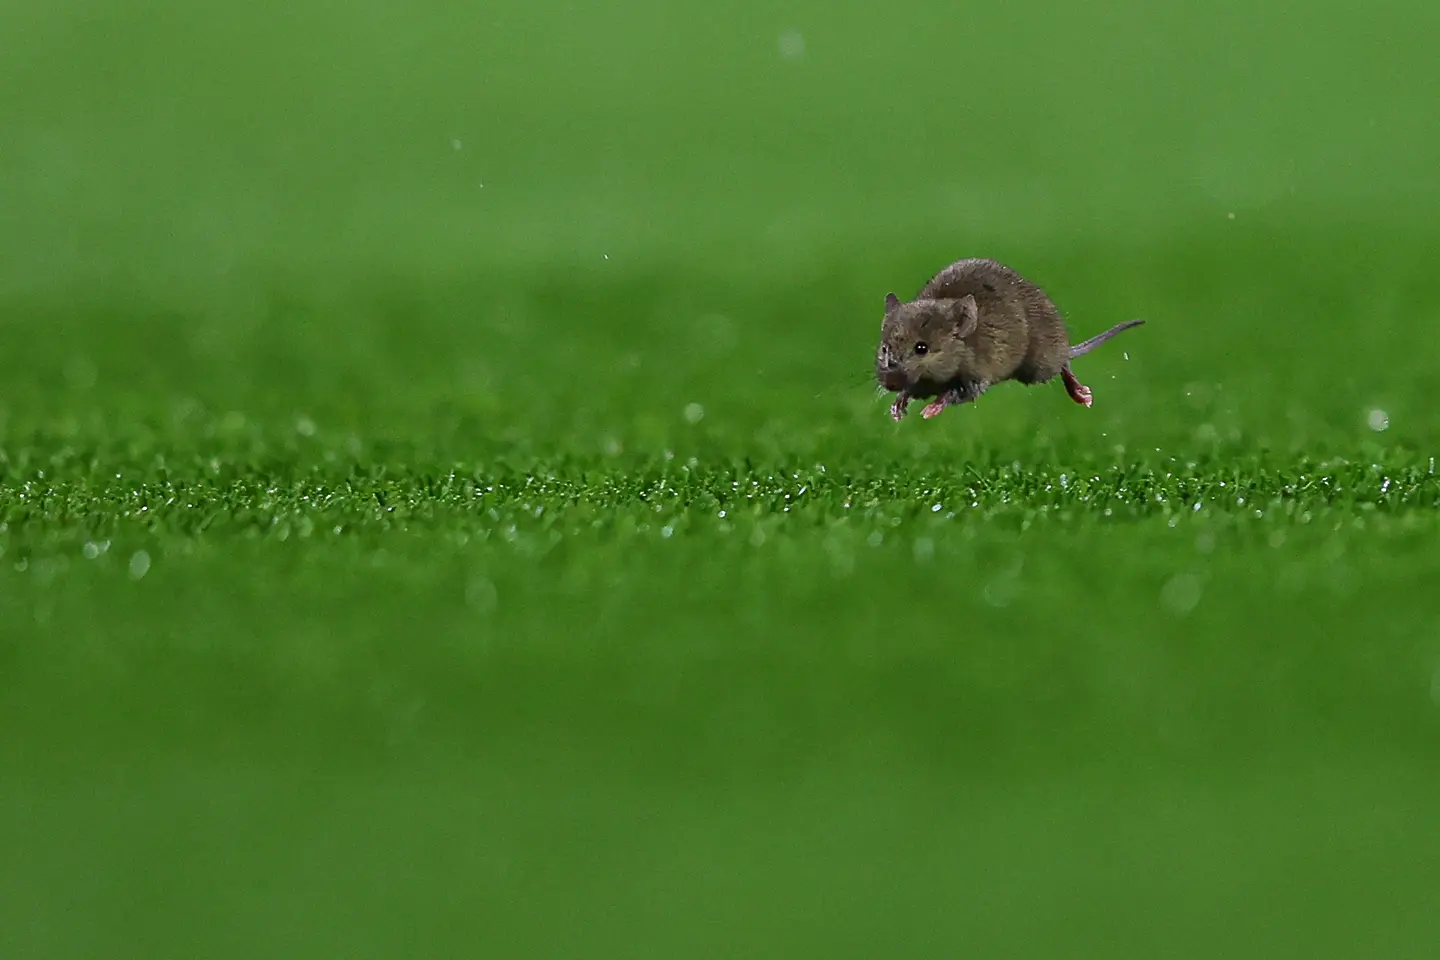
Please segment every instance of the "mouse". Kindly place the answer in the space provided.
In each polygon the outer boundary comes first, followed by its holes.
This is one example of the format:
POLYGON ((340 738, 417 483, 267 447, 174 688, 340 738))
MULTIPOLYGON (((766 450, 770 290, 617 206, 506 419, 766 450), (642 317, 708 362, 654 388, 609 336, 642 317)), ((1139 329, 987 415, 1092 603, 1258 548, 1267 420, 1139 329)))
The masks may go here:
POLYGON ((897 395, 889 412, 895 421, 905 418, 911 399, 931 399, 921 413, 928 420, 949 407, 974 401, 988 389, 1008 380, 1028 385, 1047 383, 1060 376, 1071 399, 1088 408, 1093 404, 1093 391, 1076 378, 1069 361, 1090 352, 1122 331, 1144 324, 1140 318, 1123 322, 1074 346, 1060 311, 1042 289, 1009 266, 990 259, 972 258, 955 261, 931 278, 911 301, 903 301, 893 292, 886 294, 874 375, 882 388, 897 395))

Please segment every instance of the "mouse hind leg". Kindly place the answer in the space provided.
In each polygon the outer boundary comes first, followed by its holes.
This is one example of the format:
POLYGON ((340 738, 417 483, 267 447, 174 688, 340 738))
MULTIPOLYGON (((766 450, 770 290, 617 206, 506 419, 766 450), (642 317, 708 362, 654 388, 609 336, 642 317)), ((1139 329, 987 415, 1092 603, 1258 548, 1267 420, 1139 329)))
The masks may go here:
POLYGON ((1081 383, 1071 370, 1068 361, 1061 369, 1062 378, 1068 394, 1075 402, 1088 407, 1092 406, 1093 396, 1091 389, 1081 383))

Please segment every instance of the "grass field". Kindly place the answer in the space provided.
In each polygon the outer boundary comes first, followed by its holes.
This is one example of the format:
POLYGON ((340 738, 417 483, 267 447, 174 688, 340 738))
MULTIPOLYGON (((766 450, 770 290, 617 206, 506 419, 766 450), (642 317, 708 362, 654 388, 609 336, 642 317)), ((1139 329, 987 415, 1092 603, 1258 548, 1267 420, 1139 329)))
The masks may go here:
POLYGON ((1228 0, 1171 12, 1130 0, 1074 9, 1032 1, 959 11, 939 2, 559 5, 143 2, 79 5, 13 0, 0 10, 0 648, 0 957, 1430 957, 1440 933, 1440 415, 1436 414, 1440 12, 1419 0, 1293 8, 1228 0), (1080 337, 1138 315, 1149 322, 1075 364, 1096 405, 1078 408, 1059 387, 1004 386, 935 420, 892 423, 869 375, 884 293, 910 295, 952 258, 1002 258, 1046 286, 1080 337))

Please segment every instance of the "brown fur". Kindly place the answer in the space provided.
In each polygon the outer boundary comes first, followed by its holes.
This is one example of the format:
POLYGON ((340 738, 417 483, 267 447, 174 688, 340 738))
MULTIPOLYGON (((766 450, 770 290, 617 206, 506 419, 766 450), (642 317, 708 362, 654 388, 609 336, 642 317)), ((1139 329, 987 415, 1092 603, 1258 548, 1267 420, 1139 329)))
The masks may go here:
POLYGON ((1091 393, 1070 372, 1069 361, 1140 321, 1127 321, 1073 349, 1061 314, 1043 290, 1007 266, 988 259, 965 259, 952 264, 933 277, 910 303, 888 294, 876 360, 876 378, 884 388, 898 394, 891 415, 900 420, 911 398, 939 398, 924 410, 927 418, 938 414, 945 406, 973 401, 991 386, 1010 379, 1030 386, 1062 376, 1072 399, 1089 407, 1091 393))

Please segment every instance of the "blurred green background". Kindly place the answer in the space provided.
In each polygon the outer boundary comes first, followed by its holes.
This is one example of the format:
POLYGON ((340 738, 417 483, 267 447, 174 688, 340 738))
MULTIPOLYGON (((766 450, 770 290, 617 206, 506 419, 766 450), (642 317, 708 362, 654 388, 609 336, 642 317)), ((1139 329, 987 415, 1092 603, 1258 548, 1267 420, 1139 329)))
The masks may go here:
POLYGON ((0 956, 621 956, 1430 957, 1440 929, 1440 626, 1435 363, 1440 8, 1413 0, 1366 6, 1063 4, 526 3, 0 3, 0 956), (1000 387, 969 408, 892 424, 869 376, 881 305, 963 255, 1001 258, 1045 286, 1080 339, 1134 315, 1150 322, 1075 364, 1096 405, 1079 409, 1059 387, 1000 387))

